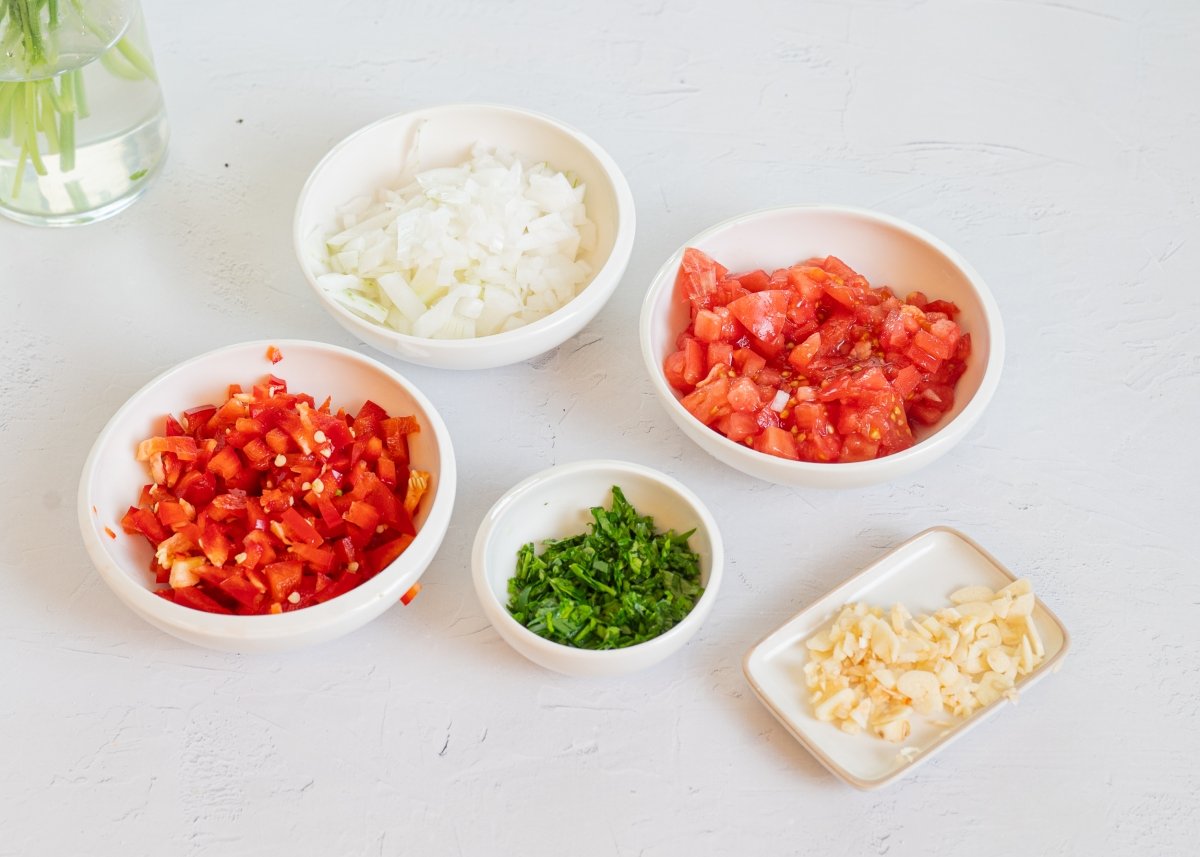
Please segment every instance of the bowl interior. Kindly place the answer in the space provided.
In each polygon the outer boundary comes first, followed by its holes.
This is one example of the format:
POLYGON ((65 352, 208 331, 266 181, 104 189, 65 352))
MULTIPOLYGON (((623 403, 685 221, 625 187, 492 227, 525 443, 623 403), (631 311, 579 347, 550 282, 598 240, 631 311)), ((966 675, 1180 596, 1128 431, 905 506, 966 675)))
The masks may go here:
POLYGON ((586 185, 585 206, 596 227, 596 245, 592 251, 580 256, 592 266, 593 278, 611 256, 618 235, 619 213, 616 190, 597 152, 574 134, 551 119, 515 109, 488 105, 457 105, 417 111, 386 118, 363 129, 336 146, 317 167, 301 195, 296 224, 297 235, 309 254, 322 254, 323 238, 334 227, 337 209, 357 196, 373 196, 381 188, 401 188, 418 172, 432 168, 454 166, 468 160, 473 146, 479 144, 506 150, 528 163, 546 162, 555 170, 572 172, 586 185))
POLYGON ((611 488, 618 485, 639 514, 652 516, 658 531, 672 529, 680 533, 695 530, 689 541, 691 549, 700 556, 701 579, 707 588, 712 573, 714 552, 713 538, 700 512, 685 495, 641 469, 631 469, 614 463, 583 467, 565 465, 533 480, 507 497, 494 513, 494 524, 483 550, 484 572, 489 589, 507 616, 508 582, 515 572, 517 551, 526 543, 533 542, 539 554, 545 539, 567 537, 586 532, 593 519, 589 510, 595 506, 611 507, 611 488))
MULTIPOLYGON (((265 358, 266 342, 240 345, 203 355, 168 371, 132 397, 114 417, 94 449, 82 496, 101 549, 114 566, 133 582, 149 591, 153 581, 149 571, 153 552, 143 537, 125 535, 118 523, 129 506, 136 503, 140 488, 150 480, 144 463, 134 459, 139 441, 163 434, 165 415, 206 403, 219 405, 225 401, 229 383, 238 383, 247 389, 270 372, 285 380, 290 391, 308 393, 319 402, 332 395, 332 406, 354 412, 369 398, 394 415, 414 414, 423 429, 409 439, 413 466, 433 473, 432 494, 414 519, 420 532, 440 492, 441 455, 428 410, 377 363, 342 349, 313 343, 277 341, 284 359, 274 366, 265 358), (104 532, 106 526, 117 535, 113 539, 104 532)), ((349 599, 358 589, 339 597, 349 599)))
MULTIPOLYGON (((760 212, 736 219, 701 234, 689 245, 701 250, 733 272, 784 267, 814 256, 835 255, 867 278, 873 287, 890 286, 900 297, 920 289, 931 299, 948 299, 960 307, 959 325, 972 336, 972 355, 956 390, 956 401, 951 411, 934 428, 914 427, 918 442, 936 433, 963 410, 980 387, 988 367, 992 336, 985 304, 967 271, 943 250, 919 234, 888 218, 861 211, 801 207, 760 212)), ((673 351, 676 337, 688 324, 689 312, 686 298, 675 295, 674 282, 683 250, 669 260, 652 286, 649 325, 649 349, 658 369, 654 379, 658 386, 681 398, 666 382, 661 371, 662 361, 673 351)))

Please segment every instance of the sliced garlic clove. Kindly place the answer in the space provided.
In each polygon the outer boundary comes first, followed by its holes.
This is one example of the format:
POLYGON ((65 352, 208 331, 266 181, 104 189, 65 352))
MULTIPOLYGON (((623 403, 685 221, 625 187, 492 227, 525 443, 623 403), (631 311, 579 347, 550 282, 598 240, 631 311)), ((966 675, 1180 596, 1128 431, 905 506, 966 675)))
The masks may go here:
POLYGON ((1028 580, 1023 578, 1014 581, 1001 589, 997 594, 1002 594, 1007 593, 1014 597, 1032 592, 1032 586, 1028 580))
POLYGON ((954 604, 961 604, 970 602, 985 601, 989 601, 995 597, 993 590, 984 586, 967 586, 953 592, 950 596, 949 600, 954 604))
POLYGON ((1022 635, 1019 647, 1019 654, 1017 658, 1019 671, 1023 674, 1027 674, 1032 671, 1035 662, 1035 658, 1028 635, 1022 635))
POLYGON ((994 618, 995 614, 990 603, 986 601, 973 601, 958 605, 957 610, 965 617, 975 618, 980 623, 989 622, 994 618))
POLYGON ((872 702, 868 699, 863 699, 850 711, 848 717, 861 728, 866 728, 872 709, 872 702))
POLYGON ((897 681, 897 689, 911 700, 912 707, 919 713, 928 714, 942 709, 942 699, 940 683, 933 673, 923 670, 910 670, 899 677, 897 681))
POLYGON ((1007 618, 1013 599, 1009 593, 1005 593, 990 601, 990 603, 997 618, 1007 618))
POLYGON ((959 669, 953 662, 946 660, 940 661, 935 669, 935 674, 943 687, 949 689, 953 689, 957 684, 961 676, 959 669))
POLYGON ((817 719, 827 722, 833 721, 839 710, 848 710, 856 701, 856 694, 849 688, 843 688, 815 706, 814 712, 817 719))
POLYGON ((805 644, 810 651, 828 652, 833 649, 833 643, 829 634, 825 631, 819 631, 807 640, 805 644))
POLYGON ((900 641, 890 625, 879 621, 873 628, 871 639, 871 649, 877 657, 885 661, 892 661, 899 655, 900 641))
POLYGON ((908 720, 904 719, 900 719, 891 721, 876 728, 876 733, 880 738, 893 743, 899 743, 907 739, 910 733, 910 724, 908 720))
POLYGON ((1029 640, 1033 650, 1034 654, 1039 661, 1045 654, 1044 645, 1032 616, 1024 618, 1024 631, 1029 640))
POLYGON ((927 641, 933 641, 933 633, 926 624, 928 617, 922 617, 913 623, 913 628, 921 638, 927 641))
POLYGON ((981 678, 975 695, 980 704, 986 706, 1000 698, 1012 685, 1005 677, 995 672, 987 672, 981 678))
POLYGON ((985 659, 988 667, 993 671, 999 673, 1007 673, 1014 664, 1013 660, 999 647, 988 649, 985 655, 985 659))
POLYGON ((1001 633, 999 628, 994 622, 985 622, 978 627, 975 634, 975 640, 987 648, 994 648, 1003 645, 1001 633))
POLYGON ((1015 598, 1009 613, 1009 617, 1026 617, 1032 614, 1035 604, 1035 596, 1031 593, 1025 593, 1015 598))

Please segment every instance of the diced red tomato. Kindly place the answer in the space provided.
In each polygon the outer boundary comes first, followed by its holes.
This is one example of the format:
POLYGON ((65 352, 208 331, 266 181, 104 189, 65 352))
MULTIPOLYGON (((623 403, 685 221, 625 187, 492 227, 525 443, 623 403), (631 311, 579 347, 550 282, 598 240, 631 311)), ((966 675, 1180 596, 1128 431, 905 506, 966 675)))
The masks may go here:
MULTIPOLYGON (((318 407, 311 396, 289 392, 285 381, 272 375, 244 394, 240 385, 229 385, 229 399, 221 406, 205 405, 185 411, 181 418, 165 417, 163 434, 140 443, 136 455, 147 464, 152 479, 120 521, 127 534, 143 536, 157 550, 149 568, 157 583, 168 585, 173 564, 184 560, 197 582, 160 590, 156 593, 176 604, 209 612, 245 614, 280 613, 322 602, 349 591, 396 559, 417 535, 413 520, 425 491, 412 492, 411 480, 428 487, 429 475, 410 468, 409 437, 421 429, 413 416, 392 416, 370 400, 352 417, 342 410, 331 414, 329 398, 318 407)), ((697 381, 707 368, 701 348, 697 381)), ((722 307, 717 317, 724 325, 729 313, 722 307)))
POLYGON ((719 282, 725 279, 727 270, 702 252, 688 247, 684 252, 679 272, 676 281, 676 290, 679 297, 689 300, 693 306, 701 306, 705 308, 711 303, 711 294, 716 291, 719 282))
POLYGON ((719 341, 722 335, 722 320, 718 314, 708 309, 699 309, 693 321, 693 329, 695 337, 699 340, 706 343, 713 343, 719 341))
POLYGON ((685 383, 695 386, 705 375, 706 371, 703 346, 697 339, 689 337, 684 346, 685 361, 682 372, 685 383))
POLYGON ((728 304, 728 308, 735 318, 756 338, 763 341, 772 341, 783 333, 791 300, 791 292, 784 290, 766 290, 744 296, 728 304))
POLYGON ((728 396, 730 384, 728 376, 723 376, 712 382, 698 387, 691 393, 683 398, 682 403, 694 416, 706 425, 710 425, 721 417, 729 414, 733 408, 729 403, 728 396))
POLYGON ((760 398, 758 386, 755 382, 744 376, 740 376, 732 381, 729 388, 728 399, 730 407, 735 411, 745 413, 750 413, 761 407, 763 403, 760 398))
POLYGON ((698 419, 732 440, 778 456, 813 461, 861 461, 896 452, 914 444, 912 425, 933 425, 952 409, 955 383, 965 370, 971 349, 970 338, 955 321, 960 309, 951 301, 929 299, 922 291, 912 291, 902 302, 890 288, 873 288, 866 279, 835 256, 805 260, 789 268, 732 275, 698 250, 688 249, 677 277, 678 295, 691 303, 691 324, 678 336, 677 350, 664 361, 665 378, 682 396, 681 403, 698 419), (777 413, 768 406, 779 389, 789 392, 791 405, 777 413))
POLYGON ((737 280, 740 285, 748 291, 753 292, 762 291, 769 288, 771 284, 771 276, 761 269, 741 274, 735 275, 731 278, 737 280))
POLYGON ((754 446, 756 450, 792 460, 799 460, 799 455, 794 438, 787 430, 781 427, 769 426, 754 440, 754 446))

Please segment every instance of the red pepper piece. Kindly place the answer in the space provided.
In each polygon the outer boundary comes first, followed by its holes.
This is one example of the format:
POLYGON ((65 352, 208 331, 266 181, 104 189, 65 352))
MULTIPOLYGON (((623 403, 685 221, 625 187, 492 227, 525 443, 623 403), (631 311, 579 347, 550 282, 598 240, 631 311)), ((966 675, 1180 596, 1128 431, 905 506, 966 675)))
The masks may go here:
POLYGON ((314 546, 319 546, 324 543, 324 539, 314 526, 299 513, 295 508, 290 507, 282 512, 280 520, 285 532, 295 540, 314 546))
POLYGON ((286 561, 269 564, 263 570, 271 597, 274 601, 281 602, 296 588, 300 581, 302 573, 302 563, 298 561, 286 561))
POLYGON ((399 557, 413 541, 413 536, 404 534, 367 552, 366 556, 367 560, 368 573, 373 576, 384 569, 399 557))
POLYGON ((223 614, 229 614, 233 612, 202 591, 197 586, 181 587, 174 590, 174 601, 179 604, 207 612, 223 614))

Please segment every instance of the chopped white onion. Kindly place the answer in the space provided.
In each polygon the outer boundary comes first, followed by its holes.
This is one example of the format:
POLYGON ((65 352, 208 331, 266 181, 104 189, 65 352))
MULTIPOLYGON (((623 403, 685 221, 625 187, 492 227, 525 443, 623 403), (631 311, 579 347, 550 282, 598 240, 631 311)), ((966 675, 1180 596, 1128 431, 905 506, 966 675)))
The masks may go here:
POLYGON ((592 273, 586 257, 594 247, 596 232, 584 205, 586 187, 544 164, 528 166, 510 155, 476 146, 469 161, 458 166, 425 170, 400 190, 382 189, 373 200, 356 196, 338 209, 335 227, 306 246, 306 255, 319 287, 352 312, 405 334, 431 338, 470 338, 511 330, 551 314, 573 298, 592 273))
POLYGON ((772 410, 778 413, 783 411, 789 402, 790 396, 788 392, 781 389, 776 392, 773 400, 770 406, 772 410))

